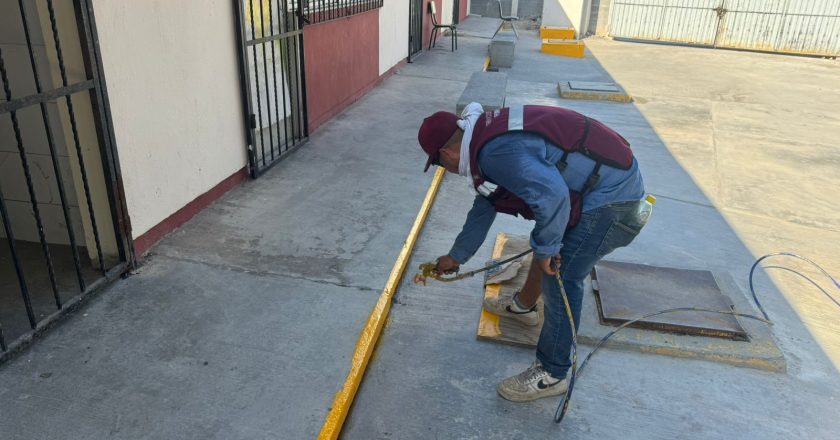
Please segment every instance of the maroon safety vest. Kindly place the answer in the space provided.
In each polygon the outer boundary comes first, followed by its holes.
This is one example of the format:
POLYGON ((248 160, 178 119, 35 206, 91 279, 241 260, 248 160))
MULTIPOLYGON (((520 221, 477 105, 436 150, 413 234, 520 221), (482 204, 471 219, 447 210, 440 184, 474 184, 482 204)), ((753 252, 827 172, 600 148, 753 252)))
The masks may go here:
POLYGON ((478 118, 474 128, 470 145, 470 166, 475 189, 493 204, 497 212, 521 216, 530 220, 534 219, 533 213, 527 204, 511 192, 500 186, 491 192, 484 185, 486 180, 481 174, 478 162, 478 155, 482 147, 491 140, 503 134, 514 132, 527 132, 537 134, 563 150, 563 155, 557 165, 561 172, 566 166, 566 161, 569 153, 577 152, 585 155, 597 163, 595 167, 581 190, 570 190, 571 211, 567 229, 574 227, 579 221, 582 210, 582 198, 598 182, 600 166, 604 165, 626 170, 632 166, 633 154, 628 143, 622 136, 602 123, 569 109, 547 106, 527 105, 518 107, 503 108, 486 113, 478 118))

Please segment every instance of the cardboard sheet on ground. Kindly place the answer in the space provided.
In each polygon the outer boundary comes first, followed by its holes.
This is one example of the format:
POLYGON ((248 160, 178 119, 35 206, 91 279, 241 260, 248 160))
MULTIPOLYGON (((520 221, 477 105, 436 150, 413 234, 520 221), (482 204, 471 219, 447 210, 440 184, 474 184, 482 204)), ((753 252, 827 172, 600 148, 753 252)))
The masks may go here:
MULTIPOLYGON (((529 326, 514 320, 502 318, 486 311, 482 307, 477 336, 481 339, 489 339, 494 341, 527 346, 536 346, 543 318, 543 309, 542 298, 538 302, 540 324, 536 326, 529 326)), ((531 262, 532 253, 522 258, 520 267, 518 271, 505 270, 505 277, 497 276, 492 277, 493 281, 504 281, 499 284, 485 284, 485 298, 512 296, 525 282, 531 262)), ((492 255, 492 259, 503 259, 503 256, 512 255, 525 251, 529 248, 529 242, 527 237, 515 236, 509 236, 505 234, 498 234, 492 255)))

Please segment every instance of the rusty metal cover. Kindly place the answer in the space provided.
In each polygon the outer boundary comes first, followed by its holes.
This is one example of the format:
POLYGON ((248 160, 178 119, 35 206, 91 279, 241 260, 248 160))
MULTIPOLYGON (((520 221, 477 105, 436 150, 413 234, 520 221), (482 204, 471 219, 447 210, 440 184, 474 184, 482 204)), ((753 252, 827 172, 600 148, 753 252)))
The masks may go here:
MULTIPOLYGON (((640 316, 661 310, 682 307, 697 307, 715 310, 732 310, 732 303, 721 291, 711 272, 704 270, 692 270, 660 267, 638 264, 602 261, 592 271, 593 286, 601 322, 605 324, 618 325, 640 316)), ((746 340, 747 335, 735 316, 697 312, 676 312, 654 317, 635 323, 632 327, 670 331, 676 333, 746 340)))

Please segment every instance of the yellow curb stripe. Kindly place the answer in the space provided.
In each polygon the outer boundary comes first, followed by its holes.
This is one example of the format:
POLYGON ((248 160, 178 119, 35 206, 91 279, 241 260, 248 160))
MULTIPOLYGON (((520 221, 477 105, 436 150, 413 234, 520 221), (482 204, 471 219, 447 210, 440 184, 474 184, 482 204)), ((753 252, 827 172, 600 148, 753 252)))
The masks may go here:
POLYGON ((582 41, 576 40, 568 41, 570 40, 560 40, 547 39, 542 40, 541 51, 543 53, 562 56, 578 58, 585 58, 585 45, 582 41))
POLYGON ((350 370, 341 389, 336 393, 333 403, 320 432, 318 436, 319 440, 334 440, 338 438, 353 401, 390 310, 392 300, 404 272, 417 239, 433 203, 446 171, 442 167, 438 167, 420 209, 405 241, 384 288, 364 327, 360 333, 352 359, 350 370))
POLYGON ((552 39, 573 40, 575 37, 575 30, 571 28, 551 27, 545 26, 540 27, 540 39, 552 39))
POLYGON ((484 63, 482 70, 483 71, 487 71, 488 68, 490 64, 490 60, 491 61, 489 56, 487 56, 484 63))

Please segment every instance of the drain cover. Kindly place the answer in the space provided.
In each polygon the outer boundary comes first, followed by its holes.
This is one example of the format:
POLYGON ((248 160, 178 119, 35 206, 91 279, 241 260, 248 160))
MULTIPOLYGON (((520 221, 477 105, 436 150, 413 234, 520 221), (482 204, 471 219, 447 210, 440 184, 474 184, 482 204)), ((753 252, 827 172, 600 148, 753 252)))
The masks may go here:
POLYGON ((572 81, 568 82, 570 88, 574 90, 590 91, 609 92, 620 92, 620 90, 615 83, 605 82, 594 82, 572 81))
MULTIPOLYGON (((732 303, 721 291, 711 272, 703 270, 689 270, 628 263, 601 261, 592 272, 593 286, 601 322, 612 325, 619 325, 643 315, 666 309, 684 307, 697 307, 706 309, 726 311, 732 310, 732 303)), ((677 333, 745 340, 747 335, 735 316, 698 312, 675 312, 649 318, 635 323, 632 327, 670 331, 677 333)))

